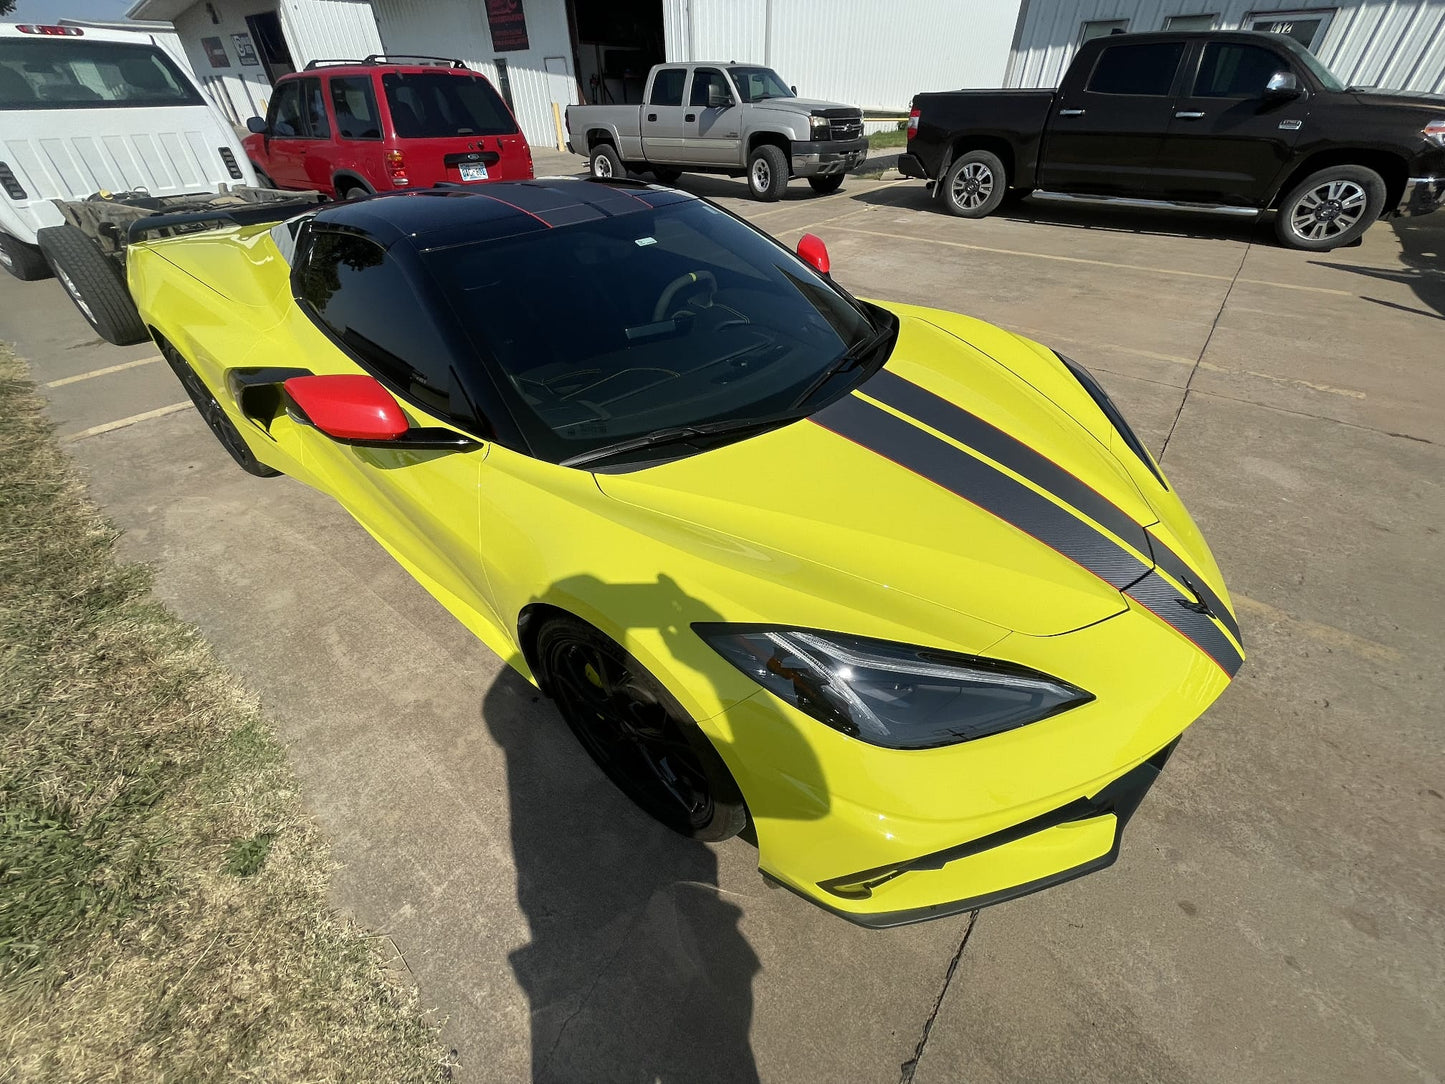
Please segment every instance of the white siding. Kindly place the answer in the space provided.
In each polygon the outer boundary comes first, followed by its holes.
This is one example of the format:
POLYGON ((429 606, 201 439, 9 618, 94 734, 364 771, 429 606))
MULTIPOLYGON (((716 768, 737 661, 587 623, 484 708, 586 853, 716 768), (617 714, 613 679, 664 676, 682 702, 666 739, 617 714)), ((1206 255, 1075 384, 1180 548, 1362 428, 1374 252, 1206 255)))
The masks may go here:
POLYGON ((1315 53, 1341 80, 1350 85, 1370 85, 1445 93, 1445 0, 1175 0, 1030 0, 1026 7, 1018 48, 1010 67, 1008 85, 1028 87, 1056 86, 1075 50, 1083 21, 1102 19, 1128 19, 1131 32, 1161 30, 1168 15, 1217 13, 1217 29, 1238 29, 1248 15, 1284 11, 1331 11, 1335 12, 1315 53))
POLYGON ((768 64, 805 96, 841 101, 870 109, 906 110, 913 95, 921 91, 1002 85, 1019 12, 1019 0, 904 0, 884 6, 868 0, 662 0, 668 60, 730 60, 768 64))
POLYGON ((250 34, 244 16, 277 10, 276 0, 233 0, 223 3, 213 1, 212 5, 220 21, 214 23, 204 3, 195 4, 176 15, 174 24, 184 46, 192 68, 204 88, 224 114, 241 127, 250 116, 265 114, 272 89, 262 66, 240 66, 231 34, 250 34), (231 67, 218 69, 213 68, 200 40, 208 37, 220 37, 231 67))
POLYGON ((295 66, 299 69, 311 60, 323 58, 362 58, 382 51, 382 42, 369 0, 284 0, 281 4, 272 6, 278 11, 295 66))
POLYGON ((555 100, 561 109, 578 101, 571 43, 563 0, 524 0, 529 49, 499 54, 493 50, 483 2, 476 0, 372 0, 385 52, 437 55, 460 59, 498 84, 494 57, 505 58, 512 98, 519 123, 530 144, 547 148, 557 144, 552 104, 555 100), (548 58, 561 58, 564 75, 548 74, 545 63, 548 58))

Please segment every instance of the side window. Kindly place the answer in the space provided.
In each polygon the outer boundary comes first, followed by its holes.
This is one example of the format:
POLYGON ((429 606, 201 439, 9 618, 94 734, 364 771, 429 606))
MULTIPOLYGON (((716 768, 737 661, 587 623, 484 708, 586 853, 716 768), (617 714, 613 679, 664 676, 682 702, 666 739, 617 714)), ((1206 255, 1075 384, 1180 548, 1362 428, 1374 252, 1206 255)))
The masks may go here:
POLYGON ((320 80, 316 78, 303 79, 302 98, 308 137, 314 139, 330 139, 330 127, 326 112, 324 98, 320 80))
POLYGON ((304 131, 301 108, 300 81, 294 80, 280 84, 276 89, 271 104, 271 112, 269 125, 272 136, 280 138, 300 137, 304 131))
POLYGON ((339 136, 344 139, 355 140, 381 139, 381 134, 377 114, 376 99, 372 80, 368 77, 337 77, 331 79, 329 85, 330 98, 339 136))
POLYGON ((689 105, 697 107, 719 106, 732 100, 732 93, 722 72, 715 69, 701 68, 694 71, 689 105))
POLYGON ((678 106, 682 104, 683 91, 686 78, 686 69, 664 69, 656 72, 648 104, 660 106, 678 106))
POLYGON ((375 243, 353 235, 320 231, 315 234, 300 279, 300 293, 322 323, 382 381, 423 406, 445 413, 452 409, 450 352, 397 262, 375 243))
POLYGON ((1183 41, 1109 46, 1103 49, 1088 83, 1087 90, 1093 93, 1128 95, 1165 96, 1170 92, 1184 49, 1183 41))
POLYGON ((1253 98, 1263 97, 1267 82, 1276 71, 1289 70, 1288 62, 1270 50, 1252 45, 1213 42, 1205 46, 1193 94, 1198 97, 1253 98))

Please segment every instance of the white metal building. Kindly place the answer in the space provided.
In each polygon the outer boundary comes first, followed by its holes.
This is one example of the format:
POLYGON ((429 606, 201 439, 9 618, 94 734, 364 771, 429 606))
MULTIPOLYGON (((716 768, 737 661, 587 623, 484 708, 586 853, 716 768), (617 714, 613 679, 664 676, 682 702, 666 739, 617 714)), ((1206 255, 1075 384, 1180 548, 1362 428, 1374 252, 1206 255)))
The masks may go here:
POLYGON ((1168 29, 1250 29, 1289 33, 1316 54, 1346 84, 1445 93, 1445 0, 1306 0, 1296 3, 1271 3, 1258 0, 1024 0, 1006 85, 1024 87, 1054 87, 1079 44, 1088 38, 1117 30, 1138 32, 1168 29))

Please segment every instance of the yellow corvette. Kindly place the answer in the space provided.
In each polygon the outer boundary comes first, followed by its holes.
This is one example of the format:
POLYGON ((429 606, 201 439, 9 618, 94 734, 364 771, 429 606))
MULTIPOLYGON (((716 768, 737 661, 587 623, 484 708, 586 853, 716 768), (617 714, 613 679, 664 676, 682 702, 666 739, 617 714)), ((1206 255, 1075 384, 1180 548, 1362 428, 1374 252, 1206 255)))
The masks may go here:
POLYGON ((657 186, 564 180, 387 195, 328 206, 283 223, 141 222, 127 262, 131 291, 155 339, 220 442, 253 475, 286 473, 333 496, 464 625, 551 698, 588 752, 626 794, 668 827, 704 840, 752 829, 762 872, 836 914, 885 927, 991 904, 1104 867, 1116 857, 1121 832, 1185 728, 1222 692, 1243 660, 1240 635, 1218 567, 1182 503, 1099 385, 1083 368, 1039 345, 959 314, 855 299, 830 280, 822 242, 806 236, 796 255, 707 201, 657 186))

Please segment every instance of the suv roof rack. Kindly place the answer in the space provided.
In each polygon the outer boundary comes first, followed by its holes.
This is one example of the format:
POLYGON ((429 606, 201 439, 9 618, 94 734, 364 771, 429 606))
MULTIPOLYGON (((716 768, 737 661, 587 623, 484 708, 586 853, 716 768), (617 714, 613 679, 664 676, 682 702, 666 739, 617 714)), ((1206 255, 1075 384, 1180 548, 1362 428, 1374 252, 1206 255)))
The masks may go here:
POLYGON ((468 70, 466 65, 461 59, 419 54, 373 54, 361 59, 316 59, 307 63, 303 70, 309 71, 324 66, 356 66, 400 63, 404 61, 426 61, 456 69, 468 70))

